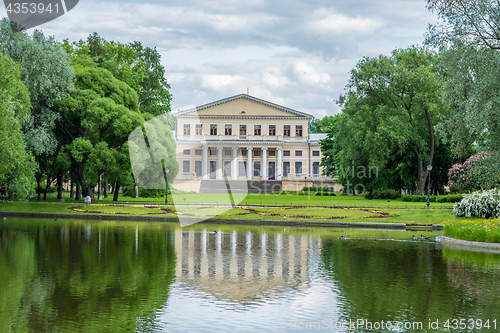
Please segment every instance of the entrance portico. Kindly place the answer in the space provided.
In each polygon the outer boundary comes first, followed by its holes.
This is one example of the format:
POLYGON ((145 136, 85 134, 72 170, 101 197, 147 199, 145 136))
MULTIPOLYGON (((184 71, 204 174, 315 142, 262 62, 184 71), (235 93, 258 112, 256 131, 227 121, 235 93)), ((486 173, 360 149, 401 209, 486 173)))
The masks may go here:
POLYGON ((244 147, 212 146, 206 145, 202 147, 202 179, 230 179, 235 180, 242 179, 251 180, 255 179, 262 180, 282 180, 281 172, 282 158, 282 147, 270 146, 244 147), (244 165, 244 173, 242 174, 239 167, 239 162, 246 162, 244 165), (273 156, 268 156, 270 152, 273 156), (216 152, 216 157, 213 153, 216 152))

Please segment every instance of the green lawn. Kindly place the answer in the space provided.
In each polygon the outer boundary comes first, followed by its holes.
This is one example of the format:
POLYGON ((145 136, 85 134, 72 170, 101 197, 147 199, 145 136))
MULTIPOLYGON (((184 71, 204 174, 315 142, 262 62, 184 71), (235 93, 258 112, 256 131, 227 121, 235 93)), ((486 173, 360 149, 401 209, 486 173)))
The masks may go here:
POLYGON ((446 221, 459 221, 451 212, 452 203, 432 203, 429 210, 425 203, 403 202, 399 199, 393 200, 368 200, 358 196, 339 196, 329 197, 298 195, 280 195, 250 194, 246 196, 240 204, 241 208, 216 207, 217 205, 228 201, 227 196, 220 194, 208 194, 186 193, 175 196, 182 205, 177 204, 177 211, 173 205, 163 206, 164 198, 157 199, 121 197, 119 202, 112 202, 111 198, 100 201, 96 204, 87 205, 69 198, 65 192, 65 203, 61 203, 52 196, 44 203, 35 201, 0 203, 0 211, 7 212, 17 212, 69 214, 107 214, 139 216, 149 215, 153 216, 174 217, 178 214, 186 216, 229 219, 262 220, 275 220, 339 222, 403 223, 413 225, 425 225, 440 224, 446 221))
MULTIPOLYGON (((416 202, 404 202, 400 199, 395 199, 390 201, 379 199, 368 200, 361 196, 326 196, 278 194, 248 194, 240 204, 241 205, 276 206, 331 206, 354 207, 381 208, 426 208, 426 203, 416 202)), ((179 193, 175 195, 177 201, 176 204, 200 204, 215 205, 229 202, 227 194, 203 194, 191 192, 187 193, 179 193)), ((120 195, 118 203, 155 203, 160 204, 164 203, 165 198, 133 198, 120 195)), ((454 203, 434 203, 429 207, 434 208, 452 208, 454 203)), ((50 194, 45 202, 61 202, 56 199, 56 194, 50 194)), ((68 192, 64 192, 63 197, 66 202, 76 203, 75 199, 70 199, 68 192)), ((113 203, 111 194, 109 198, 98 201, 100 203, 113 203)), ((38 202, 36 199, 32 198, 29 202, 38 202)), ((169 196, 169 202, 173 202, 171 196, 169 196)), ((83 203, 83 199, 78 202, 83 203)))

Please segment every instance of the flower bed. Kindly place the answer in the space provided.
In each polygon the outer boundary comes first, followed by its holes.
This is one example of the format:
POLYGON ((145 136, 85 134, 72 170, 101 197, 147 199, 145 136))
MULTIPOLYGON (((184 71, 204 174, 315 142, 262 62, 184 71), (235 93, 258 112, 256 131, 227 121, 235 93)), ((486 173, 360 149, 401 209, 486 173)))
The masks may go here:
POLYGON ((306 207, 294 206, 278 208, 256 207, 234 207, 227 211, 222 207, 184 207, 181 212, 163 206, 119 205, 89 204, 70 208, 74 211, 85 213, 108 214, 150 215, 153 214, 168 214, 188 216, 209 217, 221 217, 228 218, 246 215, 251 219, 252 215, 263 216, 268 216, 289 218, 296 219, 351 219, 353 218, 360 219, 393 217, 398 215, 390 215, 389 213, 372 209, 337 206, 323 207, 306 207))
POLYGON ((324 207, 311 207, 307 208, 292 206, 293 207, 288 207, 272 209, 266 208, 252 208, 248 207, 244 209, 254 214, 266 216, 282 216, 288 218, 295 218, 299 219, 303 218, 314 219, 341 219, 358 218, 362 219, 371 218, 379 218, 395 216, 385 212, 362 208, 342 207, 338 206, 324 207), (372 213, 370 214, 364 214, 364 212, 372 213))
POLYGON ((133 205, 113 204, 109 205, 101 204, 90 204, 88 205, 72 207, 67 208, 77 212, 87 213, 104 214, 112 214, 135 215, 146 215, 169 214, 176 214, 176 212, 171 209, 166 207, 152 206, 133 205))

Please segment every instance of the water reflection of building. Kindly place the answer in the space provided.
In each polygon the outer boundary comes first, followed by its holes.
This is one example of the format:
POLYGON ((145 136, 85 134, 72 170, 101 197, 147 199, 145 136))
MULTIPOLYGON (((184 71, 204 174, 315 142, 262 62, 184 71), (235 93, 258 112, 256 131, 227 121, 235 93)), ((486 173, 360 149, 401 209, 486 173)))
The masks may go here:
POLYGON ((312 266, 311 260, 320 247, 320 239, 309 236, 274 233, 253 233, 249 231, 245 233, 216 233, 208 231, 178 230, 175 233, 175 246, 177 259, 176 268, 176 281, 189 284, 201 291, 219 298, 237 302, 250 301, 292 288, 296 287, 307 281, 308 274, 312 266))

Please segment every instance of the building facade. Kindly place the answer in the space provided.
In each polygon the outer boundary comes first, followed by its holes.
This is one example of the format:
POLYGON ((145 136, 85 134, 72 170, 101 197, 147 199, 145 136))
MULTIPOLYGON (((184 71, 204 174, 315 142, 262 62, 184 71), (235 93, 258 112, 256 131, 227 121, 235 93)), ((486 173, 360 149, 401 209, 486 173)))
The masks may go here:
POLYGON ((246 94, 242 94, 172 114, 176 120, 176 140, 177 146, 176 157, 179 164, 179 173, 173 187, 196 192, 201 180, 277 180, 283 182, 283 189, 294 189, 301 188, 309 182, 328 182, 329 180, 323 176, 320 164, 322 157, 319 140, 323 138, 324 134, 310 134, 309 125, 312 119, 311 115, 256 98, 246 94))

